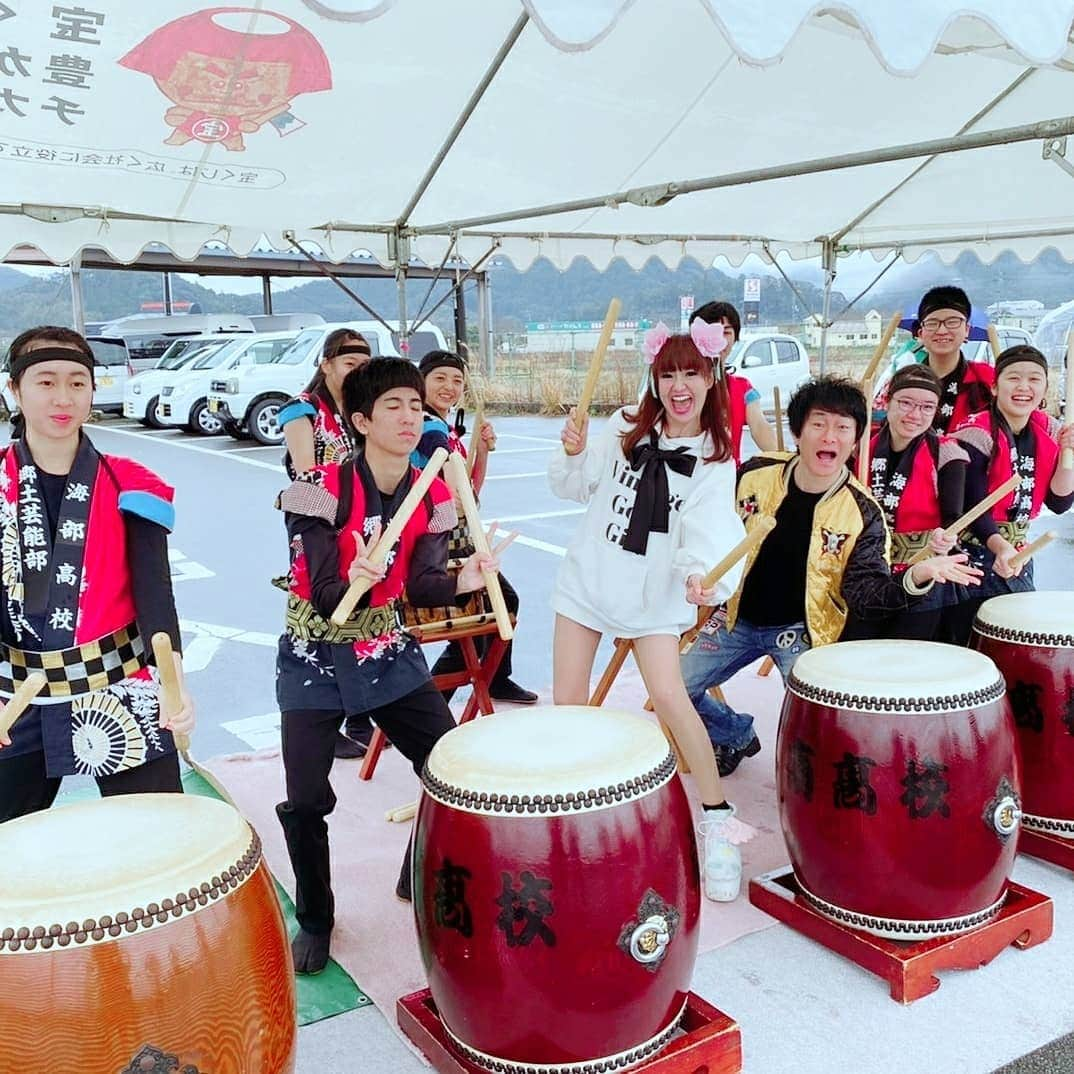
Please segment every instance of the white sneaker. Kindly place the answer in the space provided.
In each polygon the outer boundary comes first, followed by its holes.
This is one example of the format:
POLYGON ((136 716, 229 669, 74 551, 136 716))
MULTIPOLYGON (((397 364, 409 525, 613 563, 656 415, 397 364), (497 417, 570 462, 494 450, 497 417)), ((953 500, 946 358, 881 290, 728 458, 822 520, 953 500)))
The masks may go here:
POLYGON ((738 847, 728 841, 726 834, 726 822, 736 814, 733 804, 728 810, 708 811, 699 828, 704 838, 702 861, 702 879, 705 896, 714 901, 730 902, 735 900, 740 892, 742 868, 741 853, 738 847))

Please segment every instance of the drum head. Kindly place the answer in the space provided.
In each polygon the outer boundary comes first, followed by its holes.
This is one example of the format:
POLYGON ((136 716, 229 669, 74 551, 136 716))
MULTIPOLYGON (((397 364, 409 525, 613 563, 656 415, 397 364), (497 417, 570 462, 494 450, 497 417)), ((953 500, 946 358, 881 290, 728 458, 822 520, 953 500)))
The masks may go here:
POLYGON ((1034 591, 1000 596, 987 600, 978 611, 974 629, 980 634, 1012 643, 1060 648, 1074 648, 1074 596, 1069 592, 1034 591))
POLYGON ((676 763, 664 736, 655 722, 619 711, 585 706, 550 706, 483 717, 457 727, 439 740, 428 759, 424 779, 425 790, 444 803, 479 812, 547 814, 605 807, 650 793, 673 777, 676 763))
POLYGON ((176 917, 206 905, 250 875, 260 859, 260 847, 250 825, 229 805, 206 797, 175 794, 117 796, 43 811, 0 824, 0 952, 11 928, 16 939, 20 929, 34 930, 60 928, 58 936, 67 934, 69 923, 81 926, 74 932, 105 933, 90 939, 108 938, 108 929, 159 914, 176 917))
POLYGON ((991 659, 973 650, 931 642, 896 640, 873 640, 838 643, 807 651, 796 660, 787 687, 804 699, 835 707, 860 711, 921 713, 954 711, 997 700, 1005 691, 1002 677, 991 659))

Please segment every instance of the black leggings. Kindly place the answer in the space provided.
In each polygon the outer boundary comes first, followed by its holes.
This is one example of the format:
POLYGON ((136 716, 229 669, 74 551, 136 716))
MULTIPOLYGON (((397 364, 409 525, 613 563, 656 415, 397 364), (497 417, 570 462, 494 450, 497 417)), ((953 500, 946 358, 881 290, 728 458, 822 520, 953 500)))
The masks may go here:
MULTIPOLYGON (((334 758, 335 739, 345 714, 340 710, 290 710, 282 712, 282 748, 288 799, 275 807, 283 829, 296 881, 296 918, 305 931, 324 934, 332 929, 334 920, 334 897, 332 892, 327 818, 337 803, 328 778, 334 758)), ((409 760, 419 775, 436 741, 455 726, 449 710, 440 693, 428 681, 412 693, 368 713, 397 749, 409 760)))
MULTIPOLYGON (((0 823, 50 807, 57 796, 61 783, 61 777, 48 777, 46 772, 44 751, 39 751, 5 758, 0 750, 0 823)), ((140 793, 182 793, 178 756, 174 752, 157 759, 112 775, 97 777, 96 782, 102 797, 140 793)))

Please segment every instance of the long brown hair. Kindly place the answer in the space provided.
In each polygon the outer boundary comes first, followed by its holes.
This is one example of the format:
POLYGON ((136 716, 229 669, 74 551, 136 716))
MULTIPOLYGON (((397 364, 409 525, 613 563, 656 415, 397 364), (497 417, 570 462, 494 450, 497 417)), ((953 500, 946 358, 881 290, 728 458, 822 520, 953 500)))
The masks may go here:
POLYGON ((333 331, 327 335, 322 346, 322 354, 315 372, 305 389, 306 394, 318 395, 327 402, 331 403, 325 383, 325 375, 320 366, 320 362, 336 357, 343 346, 348 343, 355 343, 364 344, 369 347, 368 341, 359 331, 349 328, 341 328, 333 331))
POLYGON ((666 418, 664 408, 658 397, 654 396, 651 385, 658 385, 661 374, 674 371, 696 371, 702 374, 712 373, 715 381, 707 394, 700 413, 701 431, 712 437, 713 453, 705 458, 704 462, 725 462, 733 456, 728 419, 729 411, 727 391, 725 381, 717 374, 713 360, 702 355, 689 335, 676 335, 669 338, 655 358, 650 368, 650 385, 635 412, 625 411, 625 420, 634 427, 622 437, 622 448, 625 456, 629 459, 635 446, 648 437, 658 422, 666 418))

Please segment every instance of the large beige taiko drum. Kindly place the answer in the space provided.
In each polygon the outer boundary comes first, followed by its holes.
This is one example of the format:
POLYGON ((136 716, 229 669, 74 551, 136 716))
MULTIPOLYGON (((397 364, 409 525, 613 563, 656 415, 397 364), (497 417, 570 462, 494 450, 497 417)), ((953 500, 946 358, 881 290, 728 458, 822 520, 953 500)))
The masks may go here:
POLYGON ((0 824, 0 1070, 21 1074, 138 1074, 142 1071, 193 1071, 199 1074, 290 1074, 294 1067, 296 1013, 293 969, 283 919, 257 835, 234 809, 219 801, 187 795, 131 795, 57 808, 0 824))

